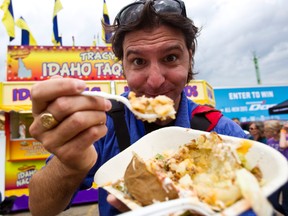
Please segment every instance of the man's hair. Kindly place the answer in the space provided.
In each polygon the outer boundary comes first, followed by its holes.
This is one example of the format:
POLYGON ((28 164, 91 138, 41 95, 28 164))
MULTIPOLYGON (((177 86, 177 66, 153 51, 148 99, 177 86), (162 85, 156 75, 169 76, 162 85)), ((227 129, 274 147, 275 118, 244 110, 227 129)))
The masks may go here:
POLYGON ((123 60, 123 42, 126 34, 130 32, 139 30, 147 28, 156 28, 162 25, 164 25, 175 28, 179 30, 183 33, 185 40, 187 48, 192 50, 192 54, 191 65, 188 71, 187 83, 194 78, 195 73, 192 71, 194 64, 194 56, 197 42, 196 37, 198 36, 199 30, 194 24, 192 20, 179 14, 171 13, 168 12, 164 13, 156 13, 152 7, 150 1, 150 4, 145 4, 142 12, 139 16, 138 20, 132 23, 127 24, 123 25, 115 23, 111 26, 103 24, 106 31, 113 33, 113 35, 111 38, 112 48, 115 55, 119 60, 123 60))

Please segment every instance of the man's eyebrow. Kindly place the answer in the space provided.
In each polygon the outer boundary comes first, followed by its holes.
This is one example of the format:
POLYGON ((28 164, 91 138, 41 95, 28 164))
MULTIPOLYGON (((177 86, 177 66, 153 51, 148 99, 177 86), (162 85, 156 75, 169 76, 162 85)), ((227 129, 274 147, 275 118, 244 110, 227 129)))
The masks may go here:
POLYGON ((128 49, 127 54, 126 52, 126 57, 127 57, 132 54, 136 54, 135 55, 142 53, 136 49, 128 49))
MULTIPOLYGON (((178 44, 174 44, 176 45, 169 46, 165 48, 162 49, 164 50, 160 49, 162 53, 169 52, 174 50, 178 50, 182 51, 184 50, 183 46, 182 46, 178 44)), ((128 49, 127 54, 126 52, 126 57, 127 57, 132 54, 138 55, 142 53, 141 50, 135 49, 128 49)))
POLYGON ((183 46, 179 45, 180 44, 177 44, 170 46, 164 49, 163 52, 167 52, 175 50, 178 50, 183 51, 184 50, 183 46))

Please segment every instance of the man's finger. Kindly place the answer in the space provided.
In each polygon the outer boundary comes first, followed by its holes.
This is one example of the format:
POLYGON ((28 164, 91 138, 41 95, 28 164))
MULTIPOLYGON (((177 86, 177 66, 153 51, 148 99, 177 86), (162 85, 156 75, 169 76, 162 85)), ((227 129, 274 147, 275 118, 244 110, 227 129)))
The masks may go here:
POLYGON ((107 197, 107 202, 109 203, 121 212, 126 212, 130 210, 127 206, 115 197, 114 195, 110 194, 107 197))

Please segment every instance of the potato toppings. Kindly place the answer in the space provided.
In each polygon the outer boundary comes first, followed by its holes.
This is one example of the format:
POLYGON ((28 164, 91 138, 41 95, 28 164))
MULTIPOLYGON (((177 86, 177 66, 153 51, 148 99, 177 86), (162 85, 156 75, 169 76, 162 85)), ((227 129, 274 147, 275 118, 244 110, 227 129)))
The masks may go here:
MULTIPOLYGON (((169 117, 175 120, 175 116, 174 101, 168 97, 164 95, 160 95, 154 98, 148 98, 144 96, 140 97, 136 97, 135 93, 131 91, 129 94, 128 98, 130 102, 132 107, 134 110, 144 114, 157 114, 159 119, 161 120, 165 120, 169 117)), ((156 120, 157 119, 152 119, 151 122, 156 120)))
MULTIPOLYGON (((263 202, 267 199, 261 193, 260 187, 262 180, 261 170, 257 167, 249 170, 246 166, 243 159, 243 154, 246 154, 251 146, 247 144, 245 140, 238 147, 225 143, 217 133, 211 132, 209 136, 201 135, 196 139, 191 140, 191 142, 179 147, 176 152, 167 151, 159 153, 152 158, 144 162, 135 153, 125 173, 124 179, 112 184, 113 188, 118 188, 120 184, 126 189, 121 189, 133 200, 143 206, 172 199, 192 197, 202 203, 206 204, 216 212, 221 211, 233 204, 238 200, 243 198, 247 199, 250 194, 256 193, 262 197, 262 205, 263 203, 270 208, 268 202, 263 202), (249 186, 249 191, 256 189, 253 193, 244 192, 243 183, 246 178, 253 179, 254 185, 249 186)), ((257 201, 253 200, 251 204, 257 210, 257 201)))
POLYGON ((153 174, 146 169, 146 165, 136 154, 132 159, 126 170, 124 178, 124 183, 128 190, 130 195, 144 206, 149 205, 156 201, 163 201, 178 198, 178 193, 176 189, 173 184, 167 185, 164 188, 159 178, 153 174))

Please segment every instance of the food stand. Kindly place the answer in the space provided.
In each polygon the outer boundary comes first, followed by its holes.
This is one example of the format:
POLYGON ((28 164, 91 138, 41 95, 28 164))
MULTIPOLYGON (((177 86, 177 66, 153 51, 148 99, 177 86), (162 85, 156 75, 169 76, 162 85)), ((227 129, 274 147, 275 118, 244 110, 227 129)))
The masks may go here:
MULTIPOLYGON (((0 111, 1 117, 5 118, 4 125, 4 130, 0 130, 0 144, 1 156, 0 167, 1 165, 0 187, 2 198, 0 206, 0 214, 3 214, 15 211, 27 210, 29 193, 28 188, 29 181, 32 175, 44 166, 45 161, 49 154, 38 141, 32 138, 28 129, 33 120, 31 109, 31 101, 30 94, 32 85, 39 81, 48 79, 55 74, 65 77, 72 77, 85 80, 87 84, 87 90, 92 91, 104 91, 112 94, 111 85, 111 80, 123 79, 121 63, 115 59, 110 47, 83 47, 27 46, 8 46, 7 55, 7 61, 6 82, 0 83, 0 111)), ((91 189, 79 192, 75 198, 73 204, 92 202, 98 202, 98 195, 96 185, 91 189)))
MULTIPOLYGON (((2 164, 5 157, 4 166, 3 163, 1 169, 5 175, 1 179, 5 188, 1 190, 2 195, 6 197, 2 206, 9 211, 18 211, 28 209, 28 198, 29 194, 28 187, 29 181, 32 175, 44 166, 45 161, 49 154, 38 141, 32 138, 28 129, 33 120, 31 109, 30 91, 32 86, 36 82, 4 82, 0 84, 2 102, 1 100, 0 109, 5 116, 4 131, 1 137, 1 144, 2 164), (25 128, 25 133, 21 135, 22 129, 25 128), (11 205, 11 209, 7 208, 7 205, 11 205)), ((82 191, 78 193, 73 204, 92 202, 98 201, 97 192, 95 194, 96 186, 90 190, 82 191)), ((86 81, 89 90, 95 89, 111 93, 110 82, 106 81, 86 81)))
MULTIPOLYGON (((0 177, 0 190, 3 201, 0 206, 0 213, 7 213, 15 211, 27 210, 29 193, 28 186, 31 176, 43 167, 49 154, 38 141, 31 137, 28 129, 33 120, 31 109, 31 98, 30 96, 32 85, 39 81, 48 79, 54 75, 60 75, 64 77, 72 77, 85 80, 88 91, 102 91, 114 94, 121 94, 129 89, 123 75, 121 63, 117 60, 112 52, 110 47, 81 47, 19 46, 8 46, 7 59, 7 81, 0 83, 0 114, 5 117, 4 126, 4 130, 0 131, 0 149, 1 155, 0 168, 4 171, 0 177), (1 212, 1 208, 5 208, 5 212, 1 212)), ((209 104, 215 107, 215 102, 213 89, 207 82, 200 80, 196 80, 190 82, 185 89, 187 96, 196 102, 203 104, 209 104)), ((97 185, 95 185, 90 189, 79 192, 75 198, 73 204, 85 203, 98 201, 97 185)))

